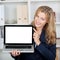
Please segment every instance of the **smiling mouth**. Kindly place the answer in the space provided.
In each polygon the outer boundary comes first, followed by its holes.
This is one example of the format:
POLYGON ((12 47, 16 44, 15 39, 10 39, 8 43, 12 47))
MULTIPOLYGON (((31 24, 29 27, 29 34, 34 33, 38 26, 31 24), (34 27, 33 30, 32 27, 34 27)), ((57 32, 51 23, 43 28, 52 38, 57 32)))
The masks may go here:
POLYGON ((36 25, 41 25, 41 23, 36 23, 36 25))

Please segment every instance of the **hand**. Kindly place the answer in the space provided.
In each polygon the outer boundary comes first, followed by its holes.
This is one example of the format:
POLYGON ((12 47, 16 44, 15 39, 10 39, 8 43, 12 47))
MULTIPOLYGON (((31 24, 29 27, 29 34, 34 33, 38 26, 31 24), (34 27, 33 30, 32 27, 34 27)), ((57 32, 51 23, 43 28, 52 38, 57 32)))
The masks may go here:
POLYGON ((13 50, 9 53, 13 56, 16 56, 20 55, 20 51, 16 50, 13 50))
POLYGON ((33 35, 34 41, 36 44, 37 45, 38 45, 42 42, 39 40, 41 33, 39 35, 39 32, 35 29, 33 27, 34 33, 33 35))

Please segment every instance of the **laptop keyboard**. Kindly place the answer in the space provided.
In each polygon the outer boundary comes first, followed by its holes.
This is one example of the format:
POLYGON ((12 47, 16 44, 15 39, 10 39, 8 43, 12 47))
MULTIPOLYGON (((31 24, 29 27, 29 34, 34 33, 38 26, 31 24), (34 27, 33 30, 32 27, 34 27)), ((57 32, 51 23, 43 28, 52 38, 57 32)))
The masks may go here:
POLYGON ((7 48, 11 48, 15 49, 16 48, 20 48, 25 49, 23 48, 27 49, 25 48, 31 48, 31 46, 4 46, 7 48))

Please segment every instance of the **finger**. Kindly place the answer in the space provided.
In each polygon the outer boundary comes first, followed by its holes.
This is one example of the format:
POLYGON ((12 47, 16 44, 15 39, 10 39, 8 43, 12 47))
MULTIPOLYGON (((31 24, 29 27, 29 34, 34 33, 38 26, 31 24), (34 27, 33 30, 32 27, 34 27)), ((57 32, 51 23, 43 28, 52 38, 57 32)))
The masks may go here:
POLYGON ((11 54, 13 56, 15 56, 15 51, 12 51, 11 54))
POLYGON ((33 36, 34 38, 36 35, 36 33, 34 33, 33 36))
POLYGON ((33 38, 34 40, 36 36, 34 35, 36 34, 33 34, 33 38))
POLYGON ((17 50, 13 50, 12 53, 13 56, 17 56, 16 55, 17 50))
POLYGON ((15 56, 19 55, 18 54, 18 52, 15 52, 15 56))
POLYGON ((18 51, 16 49, 15 51, 15 56, 19 55, 18 54, 18 51))
POLYGON ((32 29, 36 32, 38 31, 34 28, 32 29))
POLYGON ((34 32, 33 36, 37 36, 39 34, 35 32, 34 32))
POLYGON ((16 56, 20 55, 20 51, 16 51, 15 55, 16 53, 16 56))
POLYGON ((20 51, 18 51, 19 56, 20 55, 20 51))

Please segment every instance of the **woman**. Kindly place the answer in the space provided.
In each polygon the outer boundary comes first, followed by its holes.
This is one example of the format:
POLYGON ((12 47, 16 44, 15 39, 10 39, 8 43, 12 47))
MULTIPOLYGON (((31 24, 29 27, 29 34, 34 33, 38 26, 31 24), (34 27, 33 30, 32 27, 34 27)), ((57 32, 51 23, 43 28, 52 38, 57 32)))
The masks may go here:
POLYGON ((49 7, 47 6, 40 6, 36 11, 34 18, 34 22, 33 20, 32 25, 34 26, 33 31, 34 29, 33 35, 33 39, 35 47, 34 49, 35 49, 34 53, 20 53, 20 51, 14 50, 11 52, 12 57, 16 60, 55 60, 56 54, 56 38, 55 25, 55 18, 53 10, 49 7))

